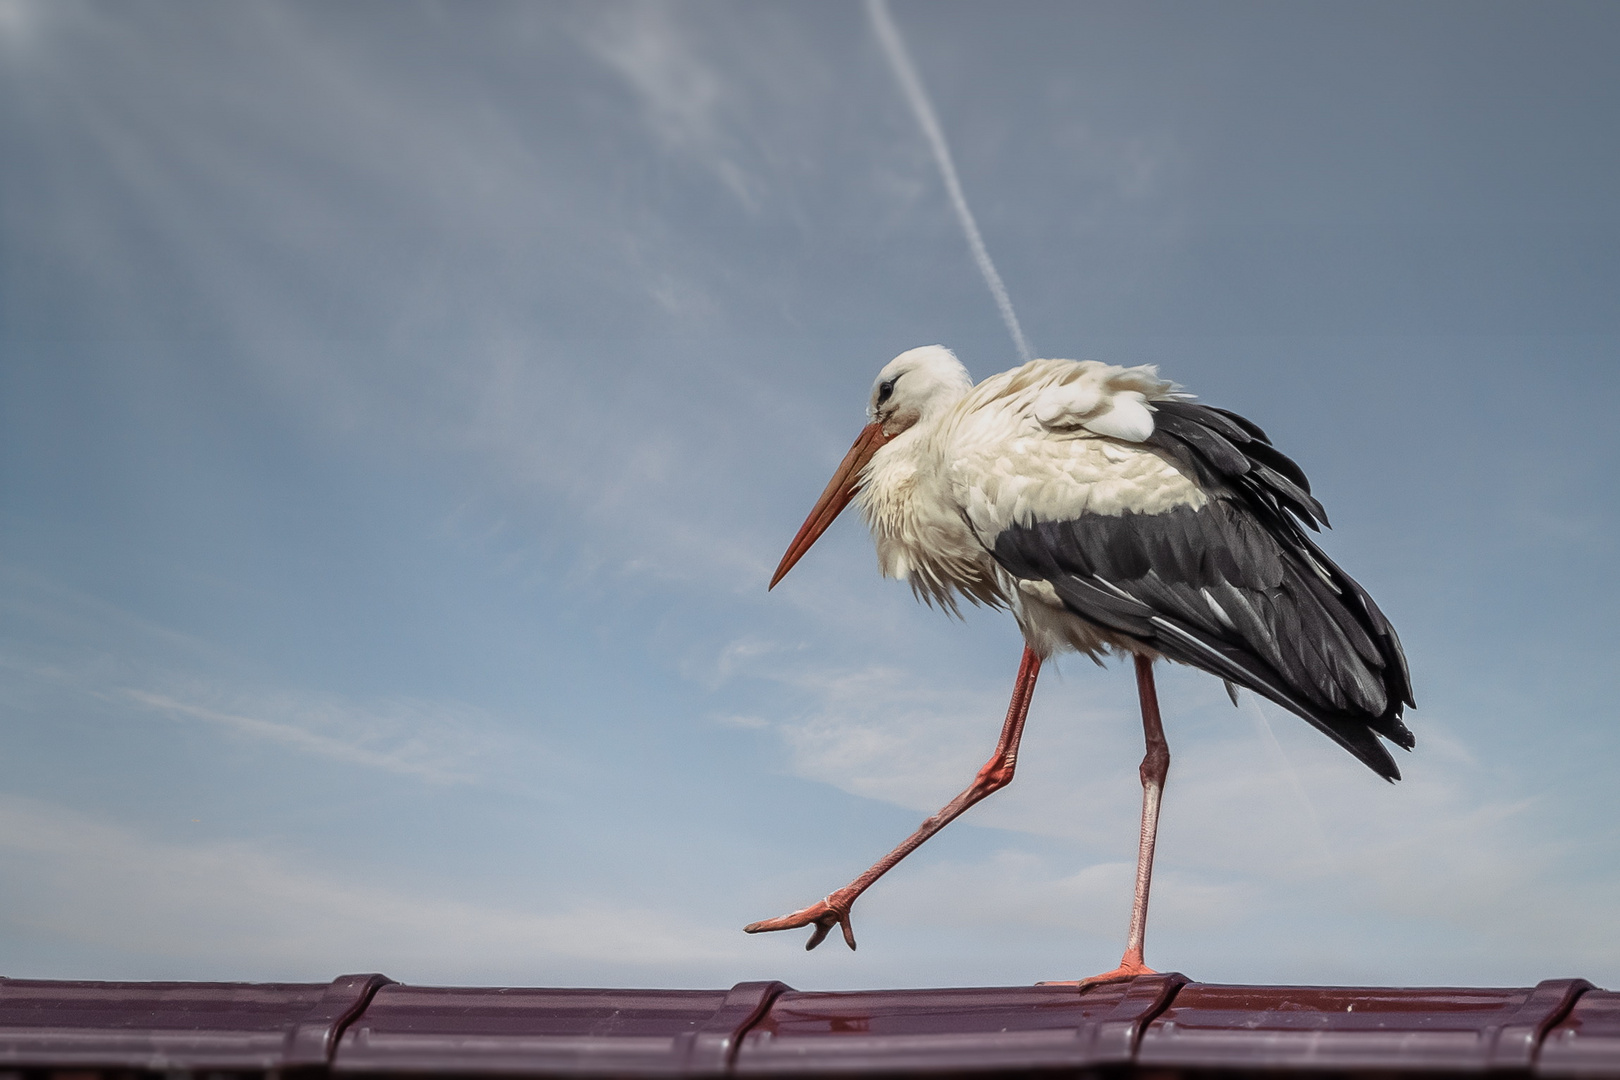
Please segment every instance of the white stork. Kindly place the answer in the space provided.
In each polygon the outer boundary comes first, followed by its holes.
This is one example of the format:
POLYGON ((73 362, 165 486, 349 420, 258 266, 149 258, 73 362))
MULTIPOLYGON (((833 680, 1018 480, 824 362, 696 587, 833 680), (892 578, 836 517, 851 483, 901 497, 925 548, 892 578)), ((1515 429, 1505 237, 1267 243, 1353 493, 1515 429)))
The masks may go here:
POLYGON ((908 581, 917 597, 954 612, 957 598, 1010 609, 1027 642, 1000 741, 972 784, 895 849, 848 885, 808 908, 746 926, 748 933, 815 926, 806 948, 815 948, 836 924, 852 950, 851 906, 863 890, 971 805, 1010 783, 1036 678, 1043 661, 1059 651, 1130 655, 1134 661, 1147 748, 1139 771, 1144 791, 1135 897, 1122 965, 1081 985, 1147 974, 1143 951, 1157 816, 1170 758, 1159 715, 1151 664, 1162 656, 1223 678, 1232 697, 1243 686, 1298 714, 1387 780, 1400 772, 1378 736, 1410 750, 1415 739, 1400 717, 1413 702, 1406 662, 1395 631, 1367 593, 1332 561, 1304 532, 1328 522, 1303 473, 1255 424, 1231 412, 1196 403, 1148 366, 1126 368, 1093 361, 1037 360, 975 384, 951 351, 936 345, 903 352, 881 370, 873 387, 865 427, 784 556, 770 584, 774 587, 853 498, 872 530, 883 575, 908 581))

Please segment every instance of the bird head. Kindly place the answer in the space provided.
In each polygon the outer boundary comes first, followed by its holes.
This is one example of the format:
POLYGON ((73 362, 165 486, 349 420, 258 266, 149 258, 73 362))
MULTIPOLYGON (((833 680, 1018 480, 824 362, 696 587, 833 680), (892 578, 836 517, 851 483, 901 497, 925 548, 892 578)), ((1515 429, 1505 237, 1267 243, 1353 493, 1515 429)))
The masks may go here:
POLYGON ((897 356, 879 372, 866 410, 871 421, 861 432, 784 555, 768 586, 772 589, 821 536, 859 490, 866 466, 885 443, 960 400, 973 387, 971 378, 952 352, 942 346, 934 345, 912 349, 897 356))
POLYGON ((972 388, 972 379, 952 351, 939 344, 910 349, 891 360, 879 373, 874 383, 867 411, 868 417, 880 426, 890 439, 913 426, 920 420, 954 404, 972 388))

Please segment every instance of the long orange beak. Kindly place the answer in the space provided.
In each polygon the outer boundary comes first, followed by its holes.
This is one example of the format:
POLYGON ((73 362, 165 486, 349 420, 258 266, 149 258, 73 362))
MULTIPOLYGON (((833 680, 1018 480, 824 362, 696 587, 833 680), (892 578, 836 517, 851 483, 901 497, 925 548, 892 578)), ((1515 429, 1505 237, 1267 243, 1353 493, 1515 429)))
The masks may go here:
POLYGON ((863 428, 784 555, 767 588, 772 589, 792 568, 826 530, 851 500, 859 487, 861 472, 875 452, 889 440, 879 423, 874 422, 863 428))

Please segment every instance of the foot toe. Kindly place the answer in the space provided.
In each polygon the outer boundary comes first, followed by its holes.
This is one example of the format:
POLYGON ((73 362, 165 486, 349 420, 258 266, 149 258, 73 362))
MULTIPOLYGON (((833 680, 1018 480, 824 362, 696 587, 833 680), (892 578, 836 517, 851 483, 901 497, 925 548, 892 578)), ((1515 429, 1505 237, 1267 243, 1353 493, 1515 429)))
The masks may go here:
POLYGON ((1044 981, 1035 984, 1043 986, 1071 986, 1083 989, 1087 987, 1130 980, 1138 976, 1160 974, 1156 970, 1148 967, 1144 964, 1122 964, 1113 970, 1078 980, 1044 981))

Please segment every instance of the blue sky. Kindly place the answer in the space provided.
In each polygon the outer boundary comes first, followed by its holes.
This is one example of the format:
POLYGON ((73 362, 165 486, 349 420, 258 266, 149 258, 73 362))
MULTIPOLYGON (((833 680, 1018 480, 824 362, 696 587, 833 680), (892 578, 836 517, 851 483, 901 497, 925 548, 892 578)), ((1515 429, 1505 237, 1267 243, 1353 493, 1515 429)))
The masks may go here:
MULTIPOLYGON (((0 969, 13 977, 319 979, 363 969, 419 982, 695 986, 777 977, 802 988, 1015 983, 1083 975, 1116 963, 1128 916, 1141 746, 1129 671, 1070 658, 1042 675, 1016 784, 953 825, 858 903, 859 953, 739 930, 839 887, 961 787, 993 745, 1021 645, 1004 612, 947 619, 880 577, 860 523, 843 520, 771 595, 768 574, 858 428, 871 376, 899 350, 941 341, 983 378, 1017 359, 863 8, 852 4, 150 3, 0 0, 0 969)), ((1616 562, 1620 305, 1620 83, 1612 61, 1620 10, 1603 3, 896 4, 892 8, 953 147, 965 191, 1037 354, 1157 365, 1204 400, 1248 414, 1308 470, 1336 525, 1327 548, 1371 590, 1401 630, 1415 675, 1417 747, 1392 788, 1292 717, 1184 669, 1161 675, 1171 751, 1148 961, 1209 981, 1523 984, 1568 974, 1620 983, 1616 562)))

